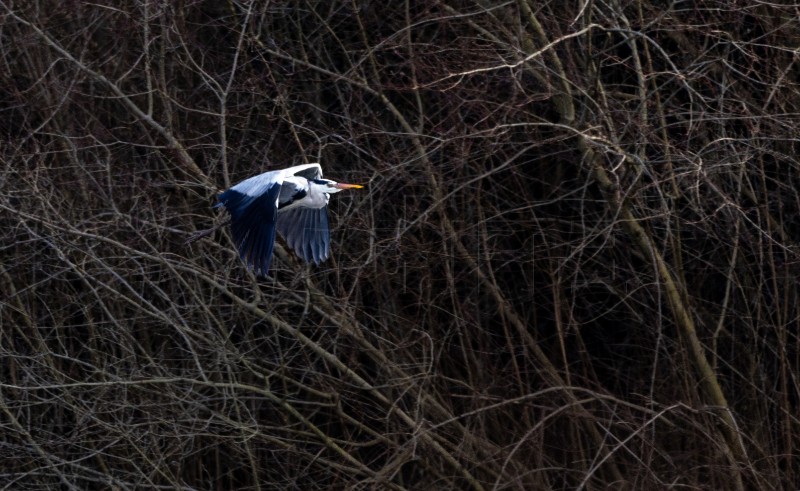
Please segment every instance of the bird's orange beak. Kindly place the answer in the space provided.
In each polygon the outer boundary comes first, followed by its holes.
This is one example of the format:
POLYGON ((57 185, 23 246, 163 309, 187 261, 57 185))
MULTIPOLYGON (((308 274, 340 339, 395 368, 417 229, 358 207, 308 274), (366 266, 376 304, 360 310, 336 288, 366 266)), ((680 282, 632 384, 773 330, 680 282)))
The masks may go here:
POLYGON ((337 183, 336 185, 335 183, 335 187, 339 189, 360 189, 364 187, 362 185, 352 184, 341 183, 337 183))

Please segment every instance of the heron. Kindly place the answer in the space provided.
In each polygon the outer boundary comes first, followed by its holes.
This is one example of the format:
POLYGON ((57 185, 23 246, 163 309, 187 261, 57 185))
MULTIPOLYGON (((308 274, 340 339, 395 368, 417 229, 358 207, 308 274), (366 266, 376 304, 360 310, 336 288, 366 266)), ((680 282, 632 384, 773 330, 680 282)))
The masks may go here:
POLYGON ((272 259, 276 229, 299 257, 308 263, 313 262, 318 265, 330 257, 330 236, 327 207, 331 195, 347 189, 361 189, 362 185, 341 183, 322 178, 321 164, 311 163, 263 173, 244 180, 218 195, 218 202, 214 207, 224 207, 230 215, 232 235, 242 261, 259 276, 266 276, 272 259))

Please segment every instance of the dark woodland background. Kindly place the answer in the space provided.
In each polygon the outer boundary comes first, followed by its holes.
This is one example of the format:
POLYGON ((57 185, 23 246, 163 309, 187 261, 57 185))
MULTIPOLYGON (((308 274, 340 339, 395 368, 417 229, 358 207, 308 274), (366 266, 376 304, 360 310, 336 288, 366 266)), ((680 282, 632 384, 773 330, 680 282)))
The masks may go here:
POLYGON ((798 290, 800 91, 800 7, 790 2, 717 1, 304 1, 282 2, 210 1, 28 2, 0 0, 0 482, 4 489, 797 489, 800 485, 798 290), (331 199, 332 259, 318 267, 305 265, 278 245, 271 278, 258 279, 243 268, 226 228, 187 247, 188 236, 223 219, 212 207, 217 191, 259 172, 320 160, 328 178, 367 186, 331 199))

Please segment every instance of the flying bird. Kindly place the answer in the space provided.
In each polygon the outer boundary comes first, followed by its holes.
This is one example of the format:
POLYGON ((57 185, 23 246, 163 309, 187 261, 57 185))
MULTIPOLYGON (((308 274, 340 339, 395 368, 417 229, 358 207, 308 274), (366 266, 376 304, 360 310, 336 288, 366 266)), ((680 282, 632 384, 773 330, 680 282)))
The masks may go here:
POLYGON ((233 238, 243 262, 258 275, 266 276, 272 259, 276 229, 301 259, 318 264, 330 256, 330 239, 327 206, 331 194, 347 189, 360 189, 361 185, 340 183, 322 178, 321 165, 314 163, 267 172, 244 180, 218 195, 218 203, 214 207, 223 207, 230 213, 233 238))

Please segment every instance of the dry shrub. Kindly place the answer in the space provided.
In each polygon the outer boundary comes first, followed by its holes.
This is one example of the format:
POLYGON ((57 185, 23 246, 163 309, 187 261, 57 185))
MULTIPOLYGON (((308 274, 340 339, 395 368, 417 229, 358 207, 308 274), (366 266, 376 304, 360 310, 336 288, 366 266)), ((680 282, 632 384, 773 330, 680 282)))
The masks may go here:
POLYGON ((798 220, 798 91, 796 6, 726 2, 545 3, 519 2, 183 2, 0 2, 1 255, 0 350, 2 354, 0 480, 15 489, 158 488, 170 489, 379 488, 654 489, 672 487, 723 489, 798 488, 798 220), (368 189, 332 199, 333 259, 319 267, 306 266, 279 248, 270 279, 256 279, 244 269, 225 230, 186 247, 186 237, 218 220, 211 207, 216 191, 258 172, 319 159, 334 180, 368 183, 368 189))

